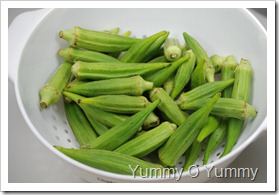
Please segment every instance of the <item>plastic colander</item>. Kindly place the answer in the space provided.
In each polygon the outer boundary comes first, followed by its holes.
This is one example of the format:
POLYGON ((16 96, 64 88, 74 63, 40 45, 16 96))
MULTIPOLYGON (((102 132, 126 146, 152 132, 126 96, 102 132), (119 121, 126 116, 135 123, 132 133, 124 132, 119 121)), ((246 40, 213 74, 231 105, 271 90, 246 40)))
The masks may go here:
MULTIPOLYGON (((32 131, 45 146, 59 157, 81 177, 90 182, 204 182, 210 179, 206 170, 210 167, 223 168, 228 166, 245 148, 266 130, 267 102, 267 39, 265 30, 254 16, 247 9, 146 9, 105 9, 97 8, 95 9, 43 9, 25 13, 17 17, 9 27, 9 78, 14 84, 18 103, 23 116, 32 131), (184 172, 181 179, 177 181, 172 178, 134 178, 130 176, 110 173, 87 166, 69 158, 55 149, 53 145, 78 148, 78 145, 65 117, 62 99, 57 105, 53 105, 43 111, 39 107, 39 89, 46 83, 63 59, 57 55, 58 49, 69 46, 67 42, 58 38, 58 31, 65 29, 69 29, 73 26, 80 26, 84 28, 99 30, 105 30, 120 26, 121 32, 131 30, 132 36, 141 37, 150 35, 162 30, 170 30, 170 37, 175 37, 184 42, 182 32, 187 32, 197 39, 210 55, 217 54, 224 56, 234 55, 238 61, 242 58, 249 59, 254 70, 251 98, 251 104, 258 110, 258 115, 254 118, 247 120, 243 131, 231 153, 220 159, 220 155, 224 148, 224 143, 214 152, 209 160, 209 164, 205 166, 202 165, 203 154, 201 154, 195 164, 200 174, 194 178, 188 172, 184 172)), ((183 166, 183 156, 177 167, 183 166)))

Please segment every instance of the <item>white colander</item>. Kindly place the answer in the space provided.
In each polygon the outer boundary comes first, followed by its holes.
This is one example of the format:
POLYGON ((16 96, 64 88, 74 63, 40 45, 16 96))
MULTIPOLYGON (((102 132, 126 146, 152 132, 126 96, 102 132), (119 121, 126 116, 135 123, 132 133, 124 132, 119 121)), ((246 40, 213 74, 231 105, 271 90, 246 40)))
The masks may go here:
MULTIPOLYGON (((210 56, 214 54, 225 55, 234 55, 238 61, 243 57, 249 59, 254 70, 251 104, 257 109, 258 115, 254 118, 246 121, 244 130, 231 153, 224 157, 219 159, 224 147, 223 143, 211 157, 206 167, 202 165, 203 154, 201 154, 195 164, 198 169, 193 170, 192 174, 184 172, 179 182, 205 182, 214 176, 209 177, 206 168, 214 167, 219 168, 225 168, 253 141, 266 130, 267 100, 267 46, 266 33, 264 29, 254 16, 247 9, 99 9, 43 9, 23 14, 17 17, 10 26, 9 31, 9 79, 13 81, 20 110, 30 128, 42 143, 75 170, 78 175, 90 182, 178 182, 174 178, 147 179, 115 174, 96 169, 82 164, 69 158, 53 148, 53 145, 78 148, 78 144, 66 120, 62 100, 56 105, 51 106, 45 110, 39 110, 39 90, 48 80, 63 59, 56 55, 59 48, 68 46, 67 42, 58 38, 58 32, 63 29, 69 29, 73 26, 80 26, 84 28, 99 30, 111 29, 115 27, 120 27, 122 32, 131 30, 133 36, 140 37, 153 34, 161 30, 167 30, 171 32, 170 37, 176 37, 183 43, 182 33, 187 32, 197 39, 204 47, 210 56), (194 178, 196 170, 200 175, 194 178)), ((183 157, 177 165, 177 167, 183 166, 183 157)))

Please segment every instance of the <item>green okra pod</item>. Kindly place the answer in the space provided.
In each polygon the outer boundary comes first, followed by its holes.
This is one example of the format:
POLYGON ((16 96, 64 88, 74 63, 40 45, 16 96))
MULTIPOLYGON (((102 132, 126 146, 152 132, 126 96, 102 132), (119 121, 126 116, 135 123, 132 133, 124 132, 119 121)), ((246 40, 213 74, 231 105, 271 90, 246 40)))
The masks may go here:
POLYGON ((197 64, 196 68, 194 70, 191 75, 191 89, 193 89, 197 87, 206 83, 205 73, 204 69, 205 71, 205 60, 200 60, 197 64))
POLYGON ((204 72, 205 76, 207 82, 213 82, 214 80, 215 70, 213 65, 211 61, 203 47, 202 47, 198 41, 188 34, 189 33, 184 32, 183 35, 186 43, 189 48, 195 53, 197 60, 198 64, 201 60, 205 60, 205 70, 204 68, 205 74, 204 72))
POLYGON ((118 34, 120 30, 120 28, 119 27, 115 27, 115 28, 108 30, 106 30, 102 31, 110 34, 118 34))
POLYGON ((207 164, 211 154, 215 151, 222 142, 226 136, 227 132, 227 122, 226 120, 222 120, 220 123, 220 124, 216 130, 211 134, 207 142, 204 154, 203 164, 205 165, 207 164))
POLYGON ((149 61, 148 62, 148 63, 152 63, 163 62, 168 62, 168 61, 165 56, 159 56, 149 61))
MULTIPOLYGON (((250 102, 251 84, 252 77, 253 71, 250 64, 249 60, 245 59, 242 58, 239 64, 235 70, 235 83, 233 87, 232 96, 231 95, 232 98, 237 100, 241 100, 248 103, 250 102)), ((228 130, 226 146, 222 155, 223 156, 227 154, 231 151, 239 136, 243 128, 244 120, 234 119, 228 119, 228 130)))
MULTIPOLYGON (((172 62, 170 66, 162 69, 158 71, 153 74, 150 74, 146 76, 143 76, 144 79, 148 81, 153 82, 154 87, 159 87, 163 85, 166 81, 178 68, 181 65, 189 59, 189 56, 184 56, 172 62)), ((150 64, 149 62, 148 64, 150 64)))
POLYGON ((113 150, 115 149, 126 142, 133 136, 134 136, 143 124, 145 120, 148 116, 157 106, 159 102, 159 100, 152 103, 146 107, 146 108, 135 114, 126 120, 116 125, 93 141, 92 143, 84 147, 87 148, 93 148, 98 149, 113 150))
POLYGON ((170 76, 163 85, 163 88, 168 95, 170 96, 171 92, 172 92, 174 85, 175 74, 174 74, 170 76))
POLYGON ((158 148, 169 138, 176 128, 177 127, 175 124, 167 122, 163 122, 163 123, 153 129, 150 130, 141 135, 137 136, 136 138, 132 139, 119 147, 115 150, 114 151, 132 156, 140 158, 143 157, 152 152, 158 148))
POLYGON ((88 96, 93 97, 91 96, 106 95, 124 95, 141 96, 144 91, 149 90, 153 88, 153 83, 151 82, 146 81, 140 76, 132 76, 134 77, 123 78, 119 78, 103 80, 87 82, 66 87, 65 90, 74 93, 79 94, 84 96, 88 96))
POLYGON ((122 36, 120 35, 114 34, 98 31, 90 30, 82 28, 76 26, 69 30, 63 30, 59 32, 59 37, 69 42, 70 46, 74 47, 75 48, 82 48, 95 51, 102 52, 110 52, 123 51, 127 50, 134 44, 140 40, 140 39, 122 36))
POLYGON ((190 166, 194 164, 198 158, 201 152, 205 142, 203 141, 204 142, 199 142, 196 140, 194 140, 192 144, 188 149, 186 152, 185 159, 185 163, 183 169, 183 171, 188 171, 190 166))
POLYGON ((72 67, 72 72, 75 77, 80 80, 99 80, 117 78, 132 77, 130 76, 141 75, 146 74, 166 67, 171 65, 168 63, 116 63, 94 62, 87 62, 77 61, 72 67))
POLYGON ((163 164, 170 166, 175 166, 178 162, 180 158, 185 152, 193 142, 196 138, 200 130, 204 125, 214 105, 221 95, 222 94, 218 93, 212 98, 210 102, 200 109, 193 113, 185 120, 183 124, 178 127, 175 131, 169 138, 165 144, 159 149, 158 154, 159 158, 163 164))
POLYGON ((65 88, 69 81, 71 77, 71 70, 72 64, 68 62, 65 61, 59 66, 55 72, 51 77, 47 83, 47 84, 42 87, 39 91, 40 99, 40 107, 43 108, 47 108, 49 105, 57 103, 60 99, 62 95, 63 89, 65 88))
MULTIPOLYGON (((169 35, 169 32, 159 38, 147 49, 143 55, 141 60, 139 61, 143 62, 147 62, 149 61, 157 55, 160 51, 161 47, 169 35)), ((165 61, 163 62, 167 62, 169 61, 165 61)))
POLYGON ((110 129, 99 121, 97 120, 88 113, 85 113, 86 116, 91 125, 94 128, 95 132, 99 135, 101 135, 110 129))
POLYGON ((75 48, 68 47, 70 48, 63 48, 58 51, 58 55, 62 57, 66 60, 70 62, 80 61, 89 62, 120 62, 120 61, 110 56, 103 53, 88 50, 84 50, 75 48))
POLYGON ((154 42, 166 34, 168 35, 170 33, 166 31, 162 31, 139 41, 131 46, 119 59, 121 62, 132 63, 137 63, 142 61, 143 57, 146 52, 154 42))
POLYGON ((216 94, 216 93, 221 92, 227 87, 233 84, 234 83, 234 79, 229 79, 231 80, 221 81, 216 81, 204 84, 191 90, 181 94, 176 102, 178 105, 185 104, 189 103, 189 102, 204 98, 209 98, 216 94))
POLYGON ((168 120, 172 121, 174 123, 179 126, 184 123, 184 122, 187 118, 186 114, 182 111, 181 111, 177 105, 169 95, 165 92, 163 88, 153 88, 155 89, 151 90, 149 96, 152 102, 157 101, 155 100, 160 100, 158 107, 159 110, 164 113, 168 120))
MULTIPOLYGON (((221 68, 221 80, 227 80, 234 79, 235 69, 236 68, 238 64, 235 59, 234 56, 230 55, 231 56, 227 56, 223 63, 223 64, 221 68)), ((222 95, 223 93, 223 97, 228 98, 230 98, 232 93, 233 85, 232 85, 223 90, 222 95)))
MULTIPOLYGON (((212 115, 220 116, 221 117, 229 117, 239 119, 245 119, 249 117, 254 117, 258 114, 257 113, 256 109, 251 105, 243 101, 235 99, 229 98, 220 98, 216 103, 213 108, 211 112, 212 115)), ((180 105, 179 106, 181 110, 197 110, 203 107, 204 106, 209 102, 211 98, 203 98, 205 99, 200 99, 189 102, 186 102, 180 105)))
MULTIPOLYGON (((119 57, 122 52, 120 51, 118 52, 111 52, 107 54, 109 55, 115 58, 115 59, 119 58, 119 57)), ((123 34, 123 36, 129 37, 131 35, 131 31, 125 31, 123 34)))
POLYGON ((85 98, 79 99, 78 103, 81 104, 87 104, 106 111, 111 112, 125 114, 133 114, 138 112, 147 107, 150 103, 145 96, 138 96, 118 95, 101 95, 103 96, 98 96, 89 98, 85 98))
POLYGON ((178 68, 176 73, 175 76, 173 89, 170 96, 171 96, 172 99, 175 99, 182 91, 186 85, 189 81, 191 77, 191 75, 195 67, 196 58, 194 53, 190 50, 189 49, 186 53, 186 55, 189 55, 190 57, 188 61, 184 63, 178 68))
POLYGON ((210 115, 208 118, 206 123, 199 133, 197 137, 197 141, 200 142, 201 142, 206 138, 212 133, 216 130, 220 123, 220 119, 218 117, 210 115))
POLYGON ((84 97, 73 93, 64 91, 63 94, 64 96, 69 98, 71 99, 79 105, 83 110, 89 120, 89 121, 96 120, 103 124, 109 128, 110 128, 121 122, 125 121, 125 120, 130 117, 124 115, 120 115, 102 110, 94 107, 87 104, 78 104, 79 99, 83 99, 84 97))
POLYGON ((182 54, 181 49, 180 43, 179 43, 178 39, 172 38, 167 38, 165 42, 163 47, 164 49, 164 54, 168 61, 173 61, 180 58, 182 54))
POLYGON ((150 113, 150 114, 144 122, 143 127, 143 129, 147 130, 153 127, 155 127, 159 125, 160 123, 160 118, 153 112, 150 113))
POLYGON ((90 124, 81 108, 75 103, 73 102, 71 103, 64 103, 65 113, 70 126, 74 134, 77 141, 80 145, 82 148, 82 146, 90 143, 97 138, 97 136, 94 130, 90 124))
POLYGON ((223 64, 226 59, 226 57, 220 56, 216 54, 215 54, 211 56, 210 59, 213 65, 215 70, 215 74, 220 72, 223 66, 223 64))
POLYGON ((96 149, 89 149, 91 150, 83 149, 75 149, 65 148, 58 146, 54 146, 55 148, 69 157, 79 162, 94 168, 114 173, 133 176, 134 177, 143 175, 150 174, 150 169, 156 169, 152 173, 156 176, 162 172, 163 168, 161 165, 149 162, 127 155, 112 151, 96 149), (137 169, 134 173, 130 170, 136 169, 134 168, 139 167, 142 169, 137 169))

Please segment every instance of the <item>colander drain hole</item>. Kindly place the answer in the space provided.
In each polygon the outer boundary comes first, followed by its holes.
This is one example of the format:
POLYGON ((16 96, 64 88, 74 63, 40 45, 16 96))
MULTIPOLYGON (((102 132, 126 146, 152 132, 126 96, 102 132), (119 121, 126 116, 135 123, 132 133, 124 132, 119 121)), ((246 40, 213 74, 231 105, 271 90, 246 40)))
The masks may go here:
POLYGON ((71 143, 71 139, 68 138, 67 140, 70 144, 71 143))
POLYGON ((59 141, 60 141, 60 137, 56 135, 55 138, 59 141))
POLYGON ((59 129, 54 125, 53 124, 53 129, 56 131, 59 129))
POLYGON ((65 129, 65 133, 68 134, 69 133, 67 129, 65 129))
POLYGON ((56 116, 53 115, 51 116, 54 121, 56 121, 56 116))

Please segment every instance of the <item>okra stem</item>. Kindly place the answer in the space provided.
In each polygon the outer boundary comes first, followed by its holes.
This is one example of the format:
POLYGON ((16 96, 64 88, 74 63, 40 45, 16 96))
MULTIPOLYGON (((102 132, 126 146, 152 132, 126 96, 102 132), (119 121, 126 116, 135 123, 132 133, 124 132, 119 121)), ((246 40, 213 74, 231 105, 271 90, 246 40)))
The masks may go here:
POLYGON ((40 107, 43 108, 47 108, 49 105, 57 103, 60 99, 62 94, 63 89, 65 88, 70 79, 71 75, 71 70, 72 64, 66 61, 62 63, 51 77, 45 86, 44 86, 39 90, 40 100, 40 107))
POLYGON ((178 39, 172 38, 167 38, 165 42, 163 47, 164 49, 164 54, 168 61, 173 61, 181 57, 182 53, 181 52, 181 47, 179 42, 178 39))

